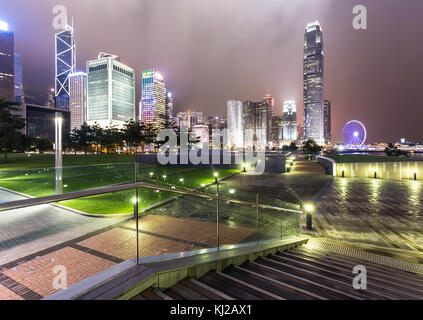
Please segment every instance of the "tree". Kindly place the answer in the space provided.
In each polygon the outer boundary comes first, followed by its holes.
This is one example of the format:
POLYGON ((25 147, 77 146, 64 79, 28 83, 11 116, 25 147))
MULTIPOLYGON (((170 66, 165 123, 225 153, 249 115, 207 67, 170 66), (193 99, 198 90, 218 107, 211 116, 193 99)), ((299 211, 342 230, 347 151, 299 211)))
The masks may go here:
POLYGON ((16 103, 9 103, 2 99, 0 99, 0 148, 4 153, 4 163, 8 163, 8 153, 12 151, 15 148, 19 148, 21 141, 22 133, 18 132, 25 127, 25 120, 18 115, 13 112, 19 111, 16 103))
POLYGON ((298 148, 295 142, 290 142, 292 143, 288 146, 288 150, 291 151, 297 151, 298 149, 298 148))
POLYGON ((318 154, 322 151, 322 147, 317 144, 313 139, 309 139, 303 143, 302 149, 305 154, 318 154))
POLYGON ((122 131, 122 135, 123 139, 129 147, 135 148, 135 154, 137 154, 137 150, 140 144, 142 143, 143 139, 143 132, 145 129, 144 125, 137 121, 135 121, 131 120, 131 121, 126 122, 124 126, 122 131))
POLYGON ((111 127, 104 130, 103 143, 103 144, 106 148, 108 154, 110 150, 121 144, 123 136, 123 135, 119 129, 115 127, 111 127))
POLYGON ((105 134, 105 130, 100 126, 97 123, 89 128, 91 128, 91 135, 92 141, 96 146, 96 153, 98 156, 99 152, 99 147, 100 145, 100 150, 101 152, 101 147, 104 141, 105 134))
POLYGON ((52 150, 53 149, 53 145, 51 141, 49 139, 43 138, 37 138, 35 139, 34 140, 34 144, 36 148, 40 153, 44 153, 44 151, 52 150))
POLYGON ((74 133, 76 136, 78 146, 84 150, 85 154, 89 153, 88 152, 88 147, 93 143, 92 136, 92 130, 90 126, 85 123, 80 127, 82 128, 74 130, 74 133))
POLYGON ((408 157, 408 152, 401 150, 396 146, 395 146, 391 143, 390 142, 387 148, 385 148, 385 154, 386 152, 387 156, 394 157, 408 157))

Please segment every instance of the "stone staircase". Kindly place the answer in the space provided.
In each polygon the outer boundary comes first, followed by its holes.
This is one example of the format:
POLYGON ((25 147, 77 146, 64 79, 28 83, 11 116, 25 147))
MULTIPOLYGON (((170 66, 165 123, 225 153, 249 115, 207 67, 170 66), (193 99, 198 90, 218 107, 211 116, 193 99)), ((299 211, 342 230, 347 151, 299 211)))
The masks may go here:
POLYGON ((281 252, 236 266, 231 265, 222 272, 211 271, 198 280, 187 278, 171 288, 162 292, 152 287, 135 296, 132 300, 411 300, 418 300, 423 299, 423 275, 351 256, 317 247, 302 246, 297 248, 281 252), (353 273, 353 268, 360 265, 366 267, 367 275, 367 288, 363 290, 356 290, 353 286, 353 280, 357 275, 353 273))

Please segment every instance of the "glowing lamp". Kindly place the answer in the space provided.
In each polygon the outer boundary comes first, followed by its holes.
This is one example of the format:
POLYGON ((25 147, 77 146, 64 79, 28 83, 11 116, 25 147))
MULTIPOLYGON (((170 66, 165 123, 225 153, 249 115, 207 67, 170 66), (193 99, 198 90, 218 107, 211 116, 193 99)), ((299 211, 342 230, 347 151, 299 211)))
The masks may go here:
POLYGON ((2 21, 0 21, 0 30, 3 31, 8 31, 8 24, 6 22, 2 21))

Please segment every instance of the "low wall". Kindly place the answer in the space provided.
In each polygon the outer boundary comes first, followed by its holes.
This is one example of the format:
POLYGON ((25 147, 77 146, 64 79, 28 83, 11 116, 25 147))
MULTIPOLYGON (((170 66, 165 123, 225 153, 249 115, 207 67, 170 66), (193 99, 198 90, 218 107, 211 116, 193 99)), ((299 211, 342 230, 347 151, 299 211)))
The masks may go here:
POLYGON ((328 168, 328 175, 331 165, 332 167, 332 175, 338 177, 343 177, 372 178, 394 180, 402 180, 406 179, 411 180, 423 180, 423 161, 392 162, 382 162, 360 163, 337 163, 332 159, 325 157, 318 157, 318 162, 328 168))

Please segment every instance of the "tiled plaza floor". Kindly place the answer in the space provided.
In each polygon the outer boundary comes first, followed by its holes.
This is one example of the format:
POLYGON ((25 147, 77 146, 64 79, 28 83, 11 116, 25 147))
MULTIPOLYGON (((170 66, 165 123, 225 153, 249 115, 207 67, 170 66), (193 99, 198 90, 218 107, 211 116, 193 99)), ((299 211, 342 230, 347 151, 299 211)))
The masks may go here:
POLYGON ((270 174, 259 176, 238 175, 224 183, 231 186, 255 192, 259 192, 286 201, 300 204, 307 201, 313 201, 316 205, 316 212, 314 216, 314 228, 317 236, 338 241, 358 243, 391 248, 412 250, 423 252, 423 182, 409 180, 397 181, 351 178, 336 178, 321 173, 325 171, 319 164, 309 161, 300 161, 295 163, 293 173, 276 175, 270 174))
MULTIPOLYGON (((136 257, 136 229, 134 221, 128 220, 96 232, 48 249, 36 254, 0 266, 0 299, 40 299, 58 291, 54 285, 57 281, 58 272, 55 267, 66 270, 66 278, 68 287, 82 280, 107 269, 116 264, 136 257)), ((139 257, 148 257, 215 247, 216 243, 216 223, 198 221, 191 219, 181 219, 155 215, 146 215, 139 220, 139 257)), ((247 228, 239 228, 220 225, 221 244, 237 244, 250 236, 256 230, 247 228)))

